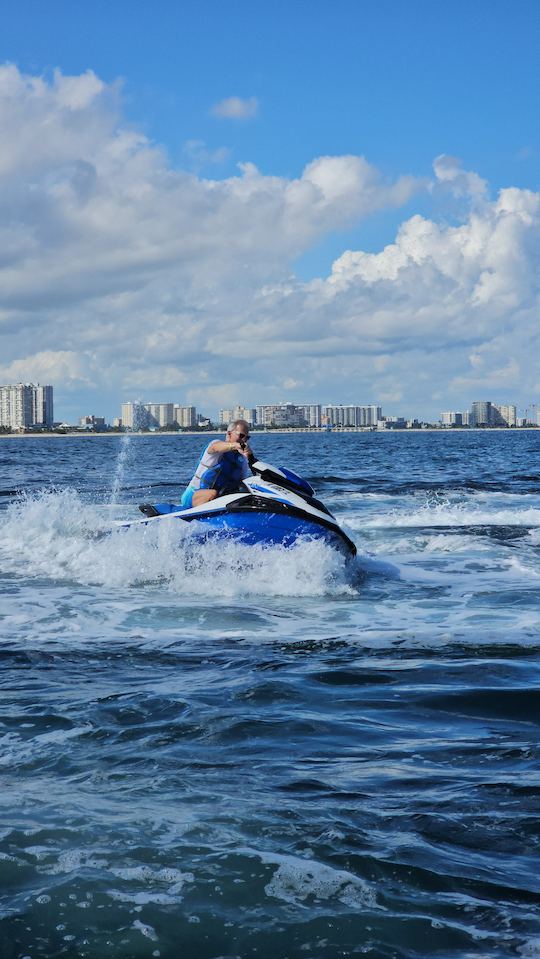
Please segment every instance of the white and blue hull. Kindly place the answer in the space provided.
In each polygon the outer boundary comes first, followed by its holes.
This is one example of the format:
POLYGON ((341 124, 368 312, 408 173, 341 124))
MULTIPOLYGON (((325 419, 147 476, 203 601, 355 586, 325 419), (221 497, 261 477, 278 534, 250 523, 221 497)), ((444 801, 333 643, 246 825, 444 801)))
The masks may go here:
POLYGON ((195 535, 207 538, 224 537, 249 545, 276 546, 290 547, 304 539, 321 541, 349 557, 356 555, 356 547, 340 527, 333 515, 312 495, 313 491, 309 485, 288 471, 281 471, 262 463, 257 463, 253 465, 256 475, 245 480, 241 491, 219 497, 206 504, 186 509, 170 504, 157 504, 153 507, 140 507, 145 511, 149 509, 156 513, 145 518, 118 524, 124 527, 175 522, 179 521, 193 525, 195 535), (276 480, 287 485, 279 485, 276 480))

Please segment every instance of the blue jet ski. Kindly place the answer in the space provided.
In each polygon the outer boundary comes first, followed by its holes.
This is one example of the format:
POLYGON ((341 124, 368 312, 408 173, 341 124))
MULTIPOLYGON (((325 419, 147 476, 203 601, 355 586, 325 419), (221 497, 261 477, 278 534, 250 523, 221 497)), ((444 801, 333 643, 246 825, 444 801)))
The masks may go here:
POLYGON ((256 461, 250 465, 254 475, 243 480, 238 488, 202 505, 184 509, 180 506, 167 503, 143 504, 139 507, 146 518, 115 524, 123 528, 178 520, 194 524, 197 531, 206 537, 223 536, 248 544, 293 546, 300 538, 323 541, 349 558, 356 555, 356 546, 341 528, 332 514, 315 496, 314 490, 308 482, 290 470, 271 466, 261 461, 256 461))

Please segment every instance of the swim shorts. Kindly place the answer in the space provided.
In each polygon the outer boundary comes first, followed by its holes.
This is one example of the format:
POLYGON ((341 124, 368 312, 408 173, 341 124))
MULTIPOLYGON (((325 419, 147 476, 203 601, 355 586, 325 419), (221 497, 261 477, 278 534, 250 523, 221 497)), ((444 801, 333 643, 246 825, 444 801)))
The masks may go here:
POLYGON ((181 500, 181 507, 186 509, 191 508, 193 504, 192 502, 193 496, 196 491, 193 486, 189 485, 186 489, 182 495, 181 500))

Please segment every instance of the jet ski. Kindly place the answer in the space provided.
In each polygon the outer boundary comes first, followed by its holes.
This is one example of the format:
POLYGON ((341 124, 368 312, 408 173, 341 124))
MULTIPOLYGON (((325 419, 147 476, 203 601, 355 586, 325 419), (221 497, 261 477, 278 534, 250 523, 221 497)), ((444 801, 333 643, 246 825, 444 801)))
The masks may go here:
POLYGON ((194 529, 205 537, 227 537, 248 544, 293 546, 300 538, 323 541, 349 558, 356 555, 356 546, 341 528, 328 508, 315 497, 315 491, 307 481, 289 469, 275 467, 258 460, 251 464, 253 475, 243 480, 239 487, 223 494, 208 503, 184 509, 180 506, 168 503, 142 504, 139 508, 146 518, 127 522, 120 521, 115 524, 124 528, 178 520, 194 524, 194 529))

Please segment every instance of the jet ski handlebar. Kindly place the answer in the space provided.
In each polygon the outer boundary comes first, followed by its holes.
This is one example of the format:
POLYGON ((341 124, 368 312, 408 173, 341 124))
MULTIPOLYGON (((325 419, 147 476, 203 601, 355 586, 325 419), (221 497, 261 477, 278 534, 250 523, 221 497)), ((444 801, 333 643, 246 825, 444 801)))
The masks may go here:
POLYGON ((257 460, 250 464, 253 472, 258 475, 265 481, 274 483, 292 491, 299 492, 305 495, 314 496, 315 491, 307 481, 293 471, 283 467, 278 468, 259 460, 257 460))

